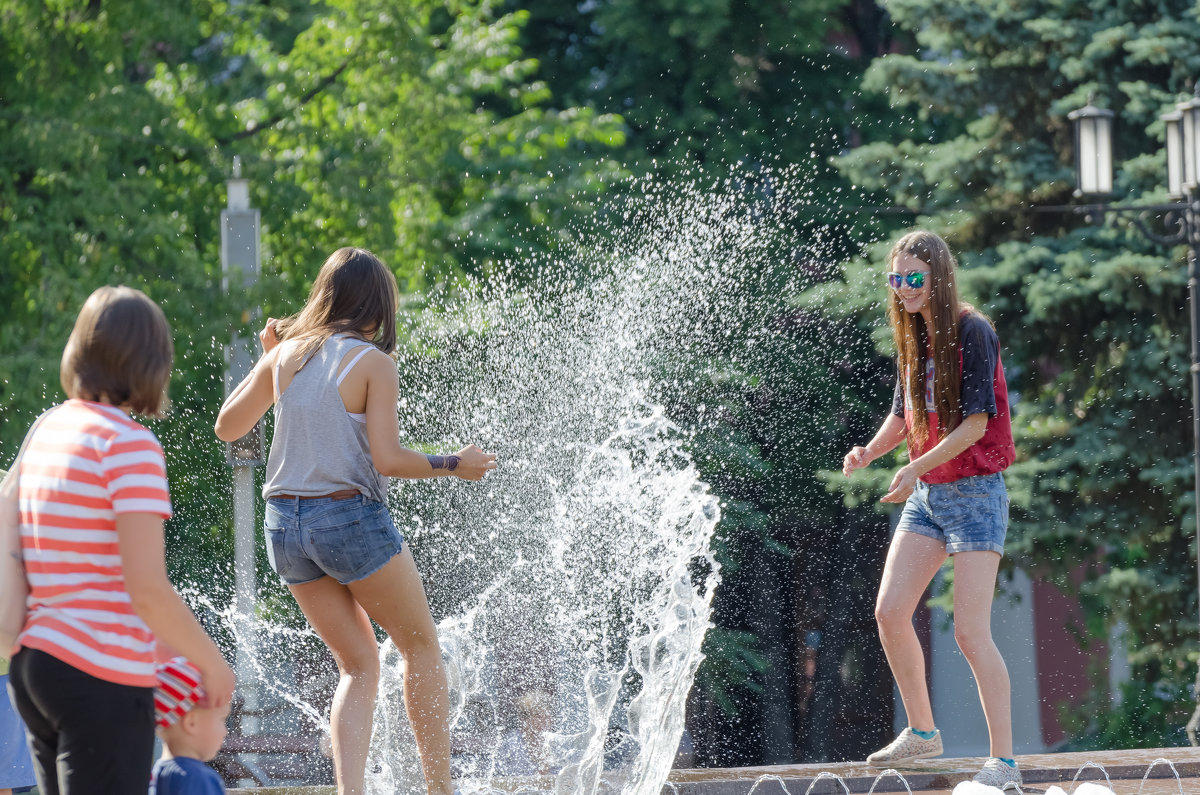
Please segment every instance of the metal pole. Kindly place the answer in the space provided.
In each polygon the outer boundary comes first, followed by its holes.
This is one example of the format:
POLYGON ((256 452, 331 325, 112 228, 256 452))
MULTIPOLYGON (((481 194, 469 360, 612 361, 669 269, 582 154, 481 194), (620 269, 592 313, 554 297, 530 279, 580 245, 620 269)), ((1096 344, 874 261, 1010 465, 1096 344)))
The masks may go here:
MULTIPOLYGON (((258 709, 258 695, 253 624, 256 600, 255 544, 256 536, 254 466, 263 464, 261 426, 257 423, 250 433, 227 446, 227 459, 234 471, 234 488, 233 501, 235 588, 234 596, 236 652, 235 668, 243 701, 243 710, 252 713, 258 709)), ((259 269, 259 212, 249 206, 248 181, 242 178, 240 159, 234 157, 232 178, 227 182, 227 209, 221 212, 221 251, 224 288, 230 294, 240 294, 257 280, 259 269)), ((226 395, 251 371, 254 359, 253 339, 234 333, 227 354, 226 395)), ((252 715, 243 715, 242 729, 245 734, 259 729, 257 718, 252 715)), ((243 307, 242 324, 254 322, 257 308, 243 307)))
MULTIPOLYGON (((1185 200, 1186 206, 1182 214, 1184 229, 1188 246, 1188 285, 1192 339, 1190 368, 1192 388, 1194 487, 1194 508, 1196 515, 1196 533, 1198 596, 1200 600, 1200 275, 1198 271, 1200 255, 1200 200, 1197 187, 1188 190, 1185 200)), ((1192 746, 1200 745, 1200 703, 1199 701, 1186 727, 1187 735, 1192 746)), ((1200 667, 1198 667, 1195 695, 1200 700, 1200 667)))
POLYGON ((242 689, 246 707, 255 709, 255 695, 254 649, 250 645, 255 633, 247 630, 252 626, 256 600, 254 467, 250 466, 235 466, 234 473, 233 512, 235 535, 235 589, 234 606, 239 626, 236 663, 236 672, 239 682, 244 684, 242 689))

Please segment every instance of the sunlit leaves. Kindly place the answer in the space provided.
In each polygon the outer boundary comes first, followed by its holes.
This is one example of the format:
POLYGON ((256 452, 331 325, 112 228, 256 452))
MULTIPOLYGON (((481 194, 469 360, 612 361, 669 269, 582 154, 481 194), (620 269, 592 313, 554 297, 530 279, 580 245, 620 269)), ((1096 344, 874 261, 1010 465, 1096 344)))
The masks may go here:
POLYGON ((553 247, 572 212, 583 212, 618 171, 602 154, 622 139, 621 119, 549 104, 552 99, 515 42, 523 14, 503 14, 486 1, 375 0, 360 2, 46 4, 16 0, 0 14, 0 135, 6 143, 0 154, 0 276, 7 285, 0 301, 0 401, 5 449, 14 444, 36 411, 59 400, 57 359, 84 296, 103 283, 125 283, 141 288, 162 305, 174 328, 177 349, 172 418, 153 426, 166 445, 177 515, 168 529, 195 555, 172 560, 177 572, 224 589, 229 583, 228 469, 210 428, 222 395, 222 347, 253 305, 276 316, 297 310, 322 259, 341 244, 364 245, 384 256, 410 290, 478 268, 516 246, 553 247), (230 298, 221 291, 219 217, 234 156, 241 158, 254 206, 262 209, 264 274, 258 286, 230 298), (500 133, 518 149, 506 154, 489 137, 500 133))

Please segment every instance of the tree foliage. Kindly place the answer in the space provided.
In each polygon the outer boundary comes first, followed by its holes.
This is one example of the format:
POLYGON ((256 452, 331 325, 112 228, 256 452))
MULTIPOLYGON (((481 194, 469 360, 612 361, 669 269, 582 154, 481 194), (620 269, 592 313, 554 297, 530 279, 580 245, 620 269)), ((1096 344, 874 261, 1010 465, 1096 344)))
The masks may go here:
POLYGON ((57 363, 75 314, 86 295, 101 284, 124 283, 141 288, 162 305, 174 327, 176 350, 172 416, 153 426, 164 442, 178 517, 169 525, 173 548, 190 551, 170 561, 178 576, 220 590, 228 587, 230 535, 228 470, 210 427, 222 397, 223 347, 235 331, 249 336, 253 305, 278 316, 298 308, 320 263, 330 251, 347 243, 372 248, 394 267, 407 293, 469 271, 485 271, 508 251, 552 247, 573 213, 585 212, 619 170, 603 153, 624 140, 619 117, 556 105, 516 43, 525 13, 503 13, 486 0, 383 0, 265 3, 48 3, 14 0, 0 10, 0 226, 0 274, 5 282, 0 330, 0 438, 12 451, 36 411, 58 401, 57 363), (240 156, 263 222, 263 275, 257 286, 222 289, 218 222, 233 157, 240 156))
POLYGON ((542 59, 553 92, 571 104, 592 106, 621 114, 632 130, 633 155, 649 168, 677 174, 702 163, 768 162, 783 153, 785 162, 808 160, 811 147, 827 145, 839 134, 844 100, 839 91, 848 85, 845 58, 830 46, 830 35, 839 28, 844 0, 806 0, 785 3, 759 0, 606 0, 582 5, 564 0, 528 4, 531 19, 523 34, 527 50, 542 59))

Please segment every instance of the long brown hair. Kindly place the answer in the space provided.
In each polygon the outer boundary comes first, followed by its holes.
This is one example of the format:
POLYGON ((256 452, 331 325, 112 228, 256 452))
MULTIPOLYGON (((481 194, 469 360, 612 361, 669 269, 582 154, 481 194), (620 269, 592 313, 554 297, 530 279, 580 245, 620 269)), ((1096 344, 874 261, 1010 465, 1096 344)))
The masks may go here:
POLYGON ((391 354, 396 350, 396 316, 399 298, 395 277, 383 262, 371 252, 360 248, 344 247, 331 254, 323 264, 304 307, 297 314, 278 320, 275 329, 280 340, 303 339, 300 354, 305 360, 333 335, 347 332, 362 333, 374 330, 371 342, 384 353, 391 354))
POLYGON ((107 403, 150 417, 161 417, 167 402, 167 392, 174 352, 170 327, 161 308, 141 291, 125 286, 105 286, 94 291, 84 303, 64 350, 60 366, 60 382, 68 397, 107 403))
POLYGON ((956 282, 957 263, 946 242, 938 234, 917 229, 906 234, 893 245, 887 260, 888 270, 895 271, 895 260, 905 253, 929 265, 931 323, 927 329, 923 316, 906 312, 896 292, 889 290, 888 316, 897 350, 899 368, 912 402, 913 423, 909 440, 922 444, 928 439, 929 427, 925 397, 925 377, 927 357, 932 354, 934 364, 933 399, 942 438, 961 423, 961 367, 959 343, 960 314, 964 311, 975 311, 973 307, 959 300, 956 282))

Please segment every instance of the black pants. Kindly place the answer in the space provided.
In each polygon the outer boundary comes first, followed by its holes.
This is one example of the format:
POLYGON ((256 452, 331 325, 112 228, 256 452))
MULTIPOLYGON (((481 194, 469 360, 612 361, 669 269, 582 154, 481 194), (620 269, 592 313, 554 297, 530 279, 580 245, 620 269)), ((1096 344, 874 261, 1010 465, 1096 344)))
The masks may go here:
POLYGON ((22 649, 11 661, 9 686, 12 699, 33 740, 33 762, 41 795, 146 795, 151 778, 155 720, 153 689, 116 684, 97 678, 37 649, 22 649))

